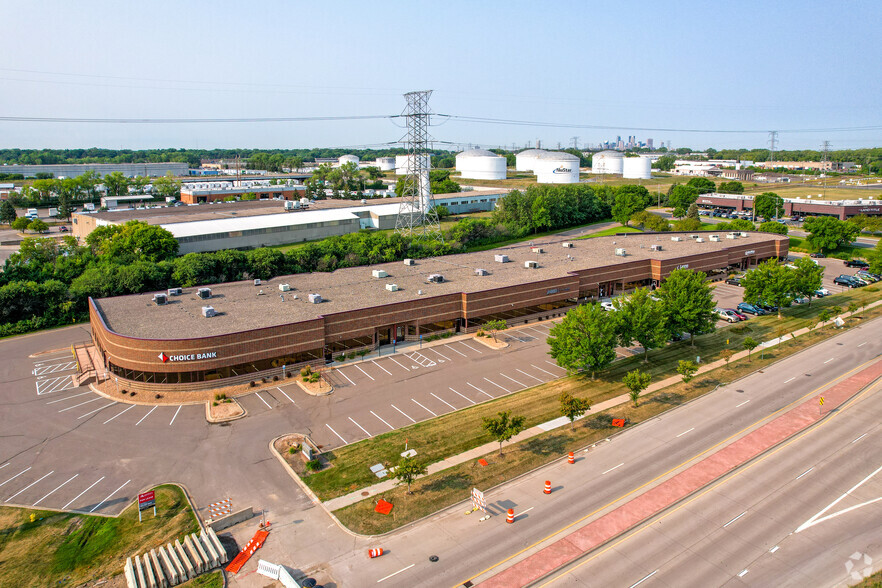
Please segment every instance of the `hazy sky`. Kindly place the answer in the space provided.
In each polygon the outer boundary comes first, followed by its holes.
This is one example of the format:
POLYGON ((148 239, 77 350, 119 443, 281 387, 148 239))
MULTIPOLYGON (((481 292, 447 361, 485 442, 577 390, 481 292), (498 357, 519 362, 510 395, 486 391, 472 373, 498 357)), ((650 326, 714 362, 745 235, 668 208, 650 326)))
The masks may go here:
MULTIPOLYGON (((0 57, 0 117, 181 118, 301 117, 399 114, 404 106, 403 92, 432 88, 431 110, 445 114, 612 127, 608 129, 536 127, 437 119, 431 135, 440 141, 487 146, 541 141, 552 148, 578 135, 580 146, 629 134, 696 148, 764 147, 769 139, 765 133, 682 132, 678 129, 731 130, 780 130, 780 149, 816 148, 827 138, 835 148, 882 146, 881 2, 780 1, 694 2, 517 2, 439 2, 151 1, 131 2, 0 0, 2 43, 0 57), (793 132, 805 129, 872 127, 876 130, 793 132), (630 126, 672 129, 645 132, 630 126)), ((390 120, 326 122, 139 124, 18 122, 0 121, 0 147, 192 147, 292 148, 373 145, 399 140, 405 132, 390 120)))

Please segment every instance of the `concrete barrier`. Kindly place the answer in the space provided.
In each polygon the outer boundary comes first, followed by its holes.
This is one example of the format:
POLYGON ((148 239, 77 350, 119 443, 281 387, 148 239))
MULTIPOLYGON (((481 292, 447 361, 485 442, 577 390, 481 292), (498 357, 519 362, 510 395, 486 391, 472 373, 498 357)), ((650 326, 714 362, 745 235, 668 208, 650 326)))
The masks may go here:
POLYGON ((134 568, 131 557, 127 557, 124 569, 124 573, 126 580, 128 588, 138 588, 137 581, 135 575, 134 568))
POLYGON ((147 588, 158 588, 156 580, 151 561, 148 554, 146 552, 140 556, 142 566, 147 584, 147 588))
POLYGON ((166 578, 167 578, 170 585, 174 586, 181 582, 181 577, 177 567, 173 564, 171 559, 164 546, 160 546, 158 549, 159 557, 164 569, 166 578))
POLYGON ((191 561, 184 547, 183 547, 178 539, 176 539, 174 544, 179 560, 183 566, 188 578, 192 579, 196 577, 197 573, 193 563, 191 561))
POLYGON ((199 537, 198 542, 209 559, 209 562, 212 568, 216 567, 220 565, 220 557, 215 546, 208 535, 203 531, 199 537))
POLYGON ((239 523, 250 519, 255 516, 252 507, 247 507, 224 517, 208 522, 207 526, 217 532, 223 530, 239 523))
POLYGON ((219 557, 219 563, 222 565, 228 561, 228 556, 226 550, 220 541, 214 529, 208 526, 203 532, 207 535, 218 551, 219 557))
POLYGON ((150 551, 150 557, 156 577, 157 585, 160 588, 168 588, 168 580, 159 559, 155 548, 150 551))
POLYGON ((178 573, 181 582, 185 582, 190 578, 173 545, 169 543, 166 548, 170 558, 178 573))
POLYGON ((207 554, 197 535, 194 533, 189 536, 193 546, 203 562, 204 570, 206 572, 216 566, 216 561, 207 554))
POLYGON ((300 588, 301 585, 295 580, 286 567, 282 565, 280 567, 278 580, 280 581, 285 588, 300 588))
POLYGON ((141 563, 140 558, 136 555, 133 559, 133 563, 135 571, 135 575, 137 582, 138 588, 147 588, 146 578, 141 563))
POLYGON ((184 541, 184 545, 193 562, 196 569, 197 573, 204 573, 208 568, 208 562, 203 558, 201 553, 192 540, 191 536, 185 536, 184 541))

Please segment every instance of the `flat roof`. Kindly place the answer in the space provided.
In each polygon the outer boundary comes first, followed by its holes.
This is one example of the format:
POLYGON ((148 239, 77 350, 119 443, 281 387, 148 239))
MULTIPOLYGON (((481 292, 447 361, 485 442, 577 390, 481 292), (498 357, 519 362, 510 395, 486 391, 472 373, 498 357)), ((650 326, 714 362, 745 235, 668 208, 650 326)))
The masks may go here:
MULTIPOLYGON (((218 219, 166 224, 160 226, 169 231, 176 238, 236 231, 244 231, 257 229, 299 225, 314 223, 321 223, 338 220, 355 219, 359 217, 348 209, 315 210, 283 212, 275 214, 268 214, 252 216, 224 218, 218 219)), ((394 205, 397 211, 398 205, 394 205)))
POLYGON ((649 259, 672 259, 752 244, 787 239, 783 236, 753 232, 743 238, 699 243, 689 238, 676 242, 669 238, 678 233, 620 235, 573 241, 574 248, 562 248, 560 243, 577 235, 569 230, 565 236, 557 235, 533 241, 534 245, 544 245, 545 253, 532 253, 528 243, 479 252, 416 260, 415 266, 406 266, 401 261, 342 269, 333 272, 301 274, 276 277, 257 287, 250 281, 211 285, 213 298, 205 301, 196 296, 197 287, 187 288, 182 296, 169 296, 169 304, 159 307, 152 302, 153 292, 95 300, 97 307, 111 330, 126 336, 154 339, 172 339, 220 335, 311 320, 330 314, 460 292, 470 293, 567 276, 569 272, 603 267, 649 259), (201 317, 201 307, 212 305, 220 315, 210 318, 201 317), (496 263, 493 256, 499 252, 509 255, 511 263, 496 263), (444 283, 426 283, 429 274, 443 274, 444 283), (325 301, 319 304, 309 303, 306 296, 317 292, 325 301), (386 278, 373 279, 373 269, 383 269, 390 275, 386 278), (624 258, 615 255, 615 248, 625 246, 629 255, 624 258), (525 269, 524 261, 539 261, 538 269, 525 269), (278 284, 290 284, 291 292, 280 293, 278 284), (650 251, 649 245, 664 244, 662 252, 650 251), (491 275, 475 276, 477 268, 487 269, 491 275), (399 291, 386 291, 386 284, 397 284, 399 291))

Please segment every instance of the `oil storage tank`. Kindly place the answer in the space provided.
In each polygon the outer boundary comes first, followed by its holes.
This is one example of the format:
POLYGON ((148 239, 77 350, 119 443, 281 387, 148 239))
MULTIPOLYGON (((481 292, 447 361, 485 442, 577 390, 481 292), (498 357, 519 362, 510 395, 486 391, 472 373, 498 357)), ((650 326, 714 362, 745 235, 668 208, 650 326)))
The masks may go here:
MULTIPOLYGON (((396 175, 407 175, 408 162, 411 160, 412 155, 399 155, 395 157, 395 171, 396 175)), ((424 155, 423 157, 424 169, 431 169, 431 159, 429 155, 424 155)))
POLYGON ((606 150, 597 153, 592 156, 592 174, 623 174, 623 153, 611 150, 606 150))
POLYGON ((534 171, 535 163, 539 154, 546 153, 546 151, 541 149, 528 149, 518 153, 516 156, 516 171, 534 171))
POLYGON ((641 156, 636 157, 629 157, 623 158, 623 177, 630 179, 647 179, 651 178, 651 163, 650 158, 641 156))
POLYGON ((395 169, 396 160, 395 157, 377 157, 373 165, 378 168, 382 171, 390 171, 395 169))
POLYGON ((577 156, 564 152, 557 152, 547 151, 536 156, 534 167, 534 172, 537 177, 537 182, 542 183, 579 183, 580 160, 577 156))
POLYGON ((462 178, 467 179, 501 180, 506 178, 507 162, 505 157, 483 149, 470 149, 462 152, 456 155, 456 170, 460 173, 462 178))

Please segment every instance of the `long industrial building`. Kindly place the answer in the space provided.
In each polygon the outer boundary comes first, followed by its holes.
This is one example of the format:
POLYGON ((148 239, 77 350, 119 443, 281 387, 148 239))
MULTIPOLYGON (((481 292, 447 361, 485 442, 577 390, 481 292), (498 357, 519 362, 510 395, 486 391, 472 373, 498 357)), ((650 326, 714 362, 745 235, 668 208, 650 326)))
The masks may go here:
POLYGON ((746 268, 769 258, 787 257, 788 238, 765 233, 695 234, 627 234, 567 242, 558 237, 529 245, 525 244, 482 252, 342 269, 333 272, 281 276, 261 283, 248 281, 169 291, 156 298, 153 293, 89 300, 91 331, 105 370, 117 378, 121 388, 149 390, 188 390, 214 388, 285 375, 283 371, 306 364, 320 365, 342 354, 443 332, 473 332, 489 320, 504 319, 511 325, 565 313, 569 307, 600 297, 615 295, 639 286, 656 286, 678 267, 713 273, 735 268, 746 268))
MULTIPOLYGON (((783 198, 784 216, 831 216, 843 220, 859 215, 876 216, 882 215, 882 201, 860 199, 852 200, 830 201, 820 199, 820 194, 819 199, 799 198, 783 198)), ((734 211, 752 210, 754 197, 749 195, 714 193, 700 196, 697 201, 698 206, 706 208, 718 208, 734 211)))
POLYGON ((9 174, 21 174, 26 178, 36 177, 37 174, 48 174, 56 178, 63 177, 70 178, 77 177, 89 171, 95 172, 99 177, 118 171, 127 177, 161 177, 170 173, 174 176, 186 176, 190 173, 188 163, 172 162, 165 163, 154 163, 70 164, 32 165, 21 165, 17 164, 0 166, 0 173, 9 174))

